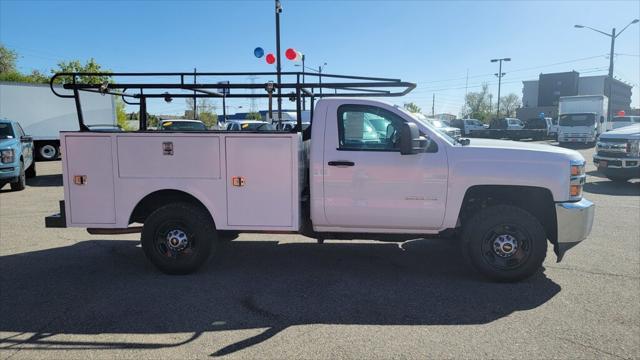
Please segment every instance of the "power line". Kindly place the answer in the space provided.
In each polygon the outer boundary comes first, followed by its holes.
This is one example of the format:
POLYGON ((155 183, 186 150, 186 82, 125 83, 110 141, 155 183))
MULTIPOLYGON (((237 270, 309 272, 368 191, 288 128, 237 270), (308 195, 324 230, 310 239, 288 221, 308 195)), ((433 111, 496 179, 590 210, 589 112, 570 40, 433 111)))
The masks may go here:
MULTIPOLYGON (((451 90, 459 90, 467 88, 474 88, 481 87, 485 84, 490 85, 496 85, 498 82, 489 82, 491 81, 473 85, 463 85, 457 84, 452 87, 446 88, 429 87, 425 88, 419 88, 413 91, 413 93, 428 92, 435 92, 451 90)), ((576 70, 584 74, 601 71, 608 69, 605 67, 600 67, 596 68, 590 68, 578 70, 576 70)), ((505 84, 517 82, 527 79, 529 76, 524 77, 519 77, 507 82, 502 82, 505 84)))
MULTIPOLYGON (((600 54, 602 55, 598 55, 570 60, 548 64, 525 68, 510 70, 510 73, 523 71, 541 68, 554 66, 593 59, 605 56, 605 54, 600 54)), ((420 82, 417 82, 417 84, 426 84, 444 82, 460 80, 465 80, 469 79, 485 77, 494 75, 494 73, 487 73, 485 74, 481 74, 467 77, 465 76, 457 78, 444 79, 440 80, 436 80, 420 82)))

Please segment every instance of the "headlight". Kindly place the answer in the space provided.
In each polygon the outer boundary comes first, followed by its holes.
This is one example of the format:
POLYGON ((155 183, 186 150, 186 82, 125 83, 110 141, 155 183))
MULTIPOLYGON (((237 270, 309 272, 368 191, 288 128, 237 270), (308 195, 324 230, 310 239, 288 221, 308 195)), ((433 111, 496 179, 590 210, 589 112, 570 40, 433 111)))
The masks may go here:
POLYGON ((586 179, 585 170, 585 161, 571 161, 570 168, 570 183, 569 194, 571 200, 580 200, 582 197, 582 189, 586 179))
POLYGON ((584 175, 584 170, 585 172, 584 165, 585 164, 573 164, 572 163, 570 172, 571 176, 577 176, 584 175))
POLYGON ((3 163, 13 163, 14 161, 14 150, 12 149, 6 149, 1 151, 1 158, 0 158, 3 163))
POLYGON ((640 156, 640 140, 629 140, 627 143, 627 153, 632 156, 640 156))

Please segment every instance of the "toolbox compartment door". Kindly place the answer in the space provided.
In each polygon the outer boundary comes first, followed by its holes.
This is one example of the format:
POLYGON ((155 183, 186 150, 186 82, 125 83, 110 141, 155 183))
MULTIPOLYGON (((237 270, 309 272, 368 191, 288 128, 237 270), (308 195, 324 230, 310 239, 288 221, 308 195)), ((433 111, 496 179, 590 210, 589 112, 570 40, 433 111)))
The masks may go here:
POLYGON ((68 189, 70 217, 68 221, 73 225, 90 224, 113 224, 116 220, 115 211, 112 142, 111 136, 65 136, 65 144, 66 182, 68 189))
POLYGON ((226 136, 227 192, 228 226, 254 226, 264 228, 275 227, 282 228, 295 226, 294 217, 294 192, 297 187, 297 180, 298 176, 294 162, 299 160, 294 155, 292 143, 295 140, 291 137, 239 137, 226 136))

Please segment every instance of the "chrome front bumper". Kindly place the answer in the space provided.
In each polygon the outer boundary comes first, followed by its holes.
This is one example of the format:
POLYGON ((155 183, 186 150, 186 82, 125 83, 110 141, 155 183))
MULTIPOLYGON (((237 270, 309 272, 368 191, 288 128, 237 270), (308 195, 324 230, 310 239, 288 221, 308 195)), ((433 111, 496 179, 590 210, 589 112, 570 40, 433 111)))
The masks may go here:
POLYGON ((557 230, 557 241, 554 246, 554 250, 557 256, 557 261, 560 262, 564 256, 565 252, 583 240, 590 234, 593 223, 595 211, 595 204, 584 198, 577 202, 565 202, 556 204, 557 230))

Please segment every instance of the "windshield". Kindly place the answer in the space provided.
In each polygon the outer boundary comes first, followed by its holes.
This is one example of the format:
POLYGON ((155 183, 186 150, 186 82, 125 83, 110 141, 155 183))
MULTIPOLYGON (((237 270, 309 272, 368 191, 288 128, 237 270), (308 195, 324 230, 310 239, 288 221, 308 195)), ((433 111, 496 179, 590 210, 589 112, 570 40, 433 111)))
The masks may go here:
POLYGON ((624 116, 620 117, 614 117, 612 121, 615 122, 633 122, 637 123, 640 122, 640 116, 624 116))
POLYGON ((162 122, 162 130, 167 131, 206 131, 207 129, 203 122, 179 121, 171 121, 167 122, 162 122))
POLYGON ((253 123, 244 123, 240 124, 240 130, 243 131, 271 131, 276 130, 274 126, 271 124, 264 122, 257 122, 253 123))
POLYGON ((0 123, 0 139, 10 139, 14 138, 15 135, 14 135, 12 127, 10 123, 0 123))
POLYGON ((591 126, 595 125, 595 114, 566 114, 560 116, 559 123, 560 126, 591 126))
POLYGON ((432 123, 436 128, 442 128, 447 126, 442 122, 438 120, 433 120, 432 123))

